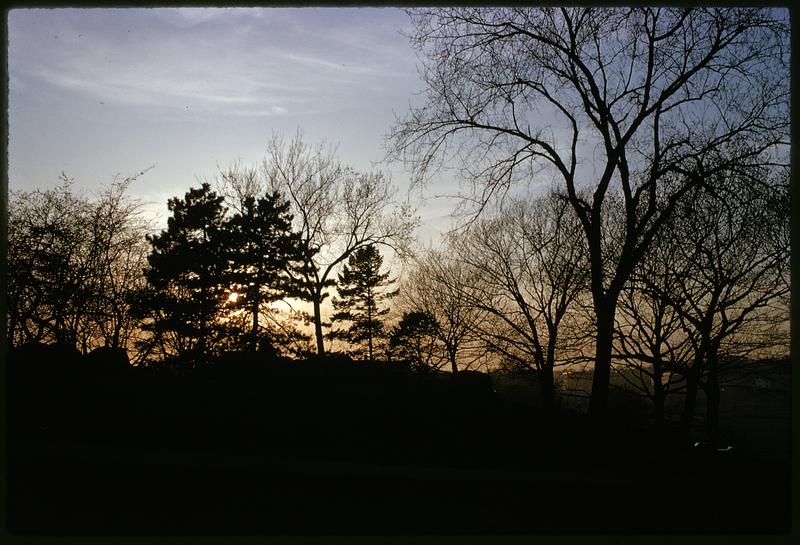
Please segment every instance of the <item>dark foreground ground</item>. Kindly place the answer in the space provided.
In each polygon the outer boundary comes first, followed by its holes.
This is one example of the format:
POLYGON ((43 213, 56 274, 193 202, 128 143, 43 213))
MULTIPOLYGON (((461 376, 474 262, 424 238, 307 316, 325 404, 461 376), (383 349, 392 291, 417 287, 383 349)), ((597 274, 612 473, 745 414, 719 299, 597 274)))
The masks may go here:
POLYGON ((12 374, 9 381, 8 524, 10 533, 44 535, 487 534, 662 533, 679 534, 770 534, 790 531, 790 480, 789 437, 779 435, 723 453, 687 448, 652 437, 637 419, 621 410, 608 430, 592 430, 581 415, 566 411, 546 418, 527 405, 507 401, 486 389, 481 377, 461 382, 338 362, 276 362, 246 364, 180 376, 137 370, 115 373, 12 374))

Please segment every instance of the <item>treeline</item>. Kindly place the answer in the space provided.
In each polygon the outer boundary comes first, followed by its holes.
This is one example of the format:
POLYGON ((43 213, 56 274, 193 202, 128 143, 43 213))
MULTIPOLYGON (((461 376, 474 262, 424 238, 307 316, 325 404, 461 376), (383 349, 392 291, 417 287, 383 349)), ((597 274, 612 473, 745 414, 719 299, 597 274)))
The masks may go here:
MULTIPOLYGON (((758 360, 787 356, 790 281, 789 182, 785 171, 757 185, 748 176, 716 180, 716 195, 699 190, 679 206, 637 265, 622 292, 613 330, 613 376, 619 387, 650 401, 655 427, 665 429, 665 407, 669 396, 682 398, 681 427, 687 434, 694 420, 698 392, 705 394, 706 422, 711 440, 716 440, 720 395, 725 382, 753 378, 761 371, 758 360)), ((588 257, 579 222, 564 196, 553 191, 540 198, 509 203, 449 235, 442 247, 418 254, 400 289, 400 301, 406 310, 394 335, 403 336, 400 354, 419 365, 457 367, 489 360, 495 369, 530 380, 539 390, 545 410, 559 406, 559 396, 591 396, 590 383, 583 392, 568 386, 588 368, 590 378, 595 351, 596 319, 593 308, 588 257)), ((625 228, 622 199, 612 198, 606 203, 607 221, 603 243, 609 252, 620 252, 619 233, 625 228)))
POLYGON ((155 234, 143 217, 142 205, 125 194, 136 176, 117 181, 93 197, 75 194, 65 175, 61 186, 48 191, 12 192, 9 209, 9 244, 7 338, 9 347, 38 342, 75 346, 84 354, 99 346, 132 350, 135 365, 170 360, 180 365, 195 366, 226 351, 249 350, 298 357, 326 354, 325 341, 340 340, 351 355, 374 357, 375 345, 384 335, 383 288, 392 282, 381 269, 383 259, 376 245, 388 246, 401 255, 408 247, 416 220, 410 208, 394 205, 392 184, 380 173, 360 173, 337 162, 330 146, 308 147, 299 135, 288 144, 276 136, 262 165, 248 168, 236 163, 217 178, 168 201, 167 228, 155 234), (323 316, 323 303, 335 286, 340 296, 333 299, 335 326, 323 316), (304 326, 313 325, 313 339, 304 326))
MULTIPOLYGON (((234 350, 307 359, 332 346, 358 359, 405 362, 417 372, 489 369, 529 380, 547 410, 558 407, 560 395, 582 395, 567 386, 571 376, 593 362, 596 321, 593 316, 589 260, 579 219, 573 214, 567 197, 553 190, 533 199, 511 200, 447 235, 440 248, 412 251, 413 214, 392 207, 390 184, 380 174, 361 174, 335 164, 330 148, 308 148, 299 138, 287 144, 274 139, 270 158, 257 168, 235 165, 221 174, 214 189, 209 182, 169 201, 167 228, 154 234, 139 204, 125 194, 138 175, 118 180, 92 198, 75 194, 67 177, 53 191, 13 192, 9 211, 8 340, 10 348, 37 341, 77 347, 84 354, 99 346, 127 349, 137 365, 173 364, 195 367, 234 350), (384 266, 379 244, 395 248, 406 263, 399 282, 384 266), (330 312, 323 314, 323 301, 335 290, 330 312), (305 302, 311 310, 294 309, 305 302)), ((655 426, 664 429, 667 396, 682 395, 684 427, 691 426, 698 390, 707 397, 708 422, 713 424, 727 370, 746 371, 750 359, 785 355, 788 335, 789 175, 779 169, 756 185, 752 176, 768 172, 762 169, 749 176, 725 176, 714 181, 715 194, 700 188, 681 203, 642 257, 623 290, 613 332, 614 375, 651 402, 655 426)), ((611 196, 605 204, 604 247, 618 253, 625 219, 623 199, 611 196)))

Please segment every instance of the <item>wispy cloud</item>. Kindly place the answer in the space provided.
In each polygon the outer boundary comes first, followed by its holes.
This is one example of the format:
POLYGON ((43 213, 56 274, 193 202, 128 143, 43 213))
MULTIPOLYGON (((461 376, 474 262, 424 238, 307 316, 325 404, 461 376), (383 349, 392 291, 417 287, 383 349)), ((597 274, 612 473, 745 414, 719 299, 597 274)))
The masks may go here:
MULTIPOLYGON (((303 104, 363 99, 366 92, 382 89, 388 79, 408 76, 411 67, 397 62, 391 48, 379 43, 369 49, 370 36, 356 37, 354 28, 330 30, 316 12, 299 10, 157 9, 136 13, 120 10, 119 18, 111 21, 118 29, 117 33, 94 30, 88 20, 70 19, 55 27, 53 38, 42 32, 34 52, 29 52, 11 66, 11 82, 32 78, 58 89, 73 91, 99 101, 123 104, 203 108, 212 113, 248 112, 254 115, 283 115, 292 111, 302 113, 303 104), (142 29, 141 22, 149 18, 152 24, 149 29, 142 29)), ((15 33, 12 28, 12 47, 20 48, 33 37, 15 33)), ((328 14, 342 15, 335 9, 328 14)))
POLYGON ((16 182, 46 178, 65 169, 72 173, 115 172, 127 166, 138 168, 157 162, 158 166, 143 183, 154 190, 191 180, 195 174, 213 172, 216 161, 224 161, 241 153, 256 159, 262 142, 274 130, 290 132, 301 126, 310 138, 342 142, 342 160, 357 165, 381 158, 380 143, 395 110, 403 107, 418 84, 412 50, 396 30, 408 20, 401 11, 384 9, 248 9, 68 9, 13 9, 8 14, 9 109, 12 163, 16 182))

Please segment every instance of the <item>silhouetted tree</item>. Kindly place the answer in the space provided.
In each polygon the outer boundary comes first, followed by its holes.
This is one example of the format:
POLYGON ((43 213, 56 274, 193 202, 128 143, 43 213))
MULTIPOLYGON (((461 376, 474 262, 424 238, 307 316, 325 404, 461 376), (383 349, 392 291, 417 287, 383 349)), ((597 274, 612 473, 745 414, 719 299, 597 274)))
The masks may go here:
POLYGON ((654 426, 659 433, 665 429, 665 405, 668 396, 685 390, 685 382, 681 370, 688 367, 692 352, 690 343, 683 330, 681 319, 675 308, 670 294, 674 294, 682 272, 679 263, 680 247, 663 234, 650 246, 621 294, 619 302, 614 350, 615 361, 619 363, 623 370, 619 375, 627 384, 652 401, 654 426))
POLYGON ((54 190, 12 194, 9 213, 9 244, 8 289, 9 318, 8 331, 11 346, 37 341, 53 342, 75 346, 90 290, 85 280, 90 276, 91 265, 87 259, 90 244, 90 203, 71 191, 71 180, 62 174, 62 185, 54 190))
POLYGON ((336 311, 332 317, 332 322, 343 321, 351 322, 347 329, 333 330, 330 335, 335 338, 341 338, 353 344, 360 344, 366 341, 368 361, 374 361, 374 346, 377 340, 384 336, 384 318, 390 309, 381 307, 381 303, 394 296, 397 292, 386 290, 395 281, 389 278, 389 273, 381 273, 383 259, 375 245, 371 244, 357 249, 351 254, 338 277, 337 289, 340 298, 333 298, 333 305, 336 311))
POLYGON ((663 426, 664 400, 669 392, 685 391, 682 425, 683 438, 688 440, 698 389, 706 393, 706 425, 709 443, 716 444, 721 386, 725 379, 726 365, 740 365, 750 359, 785 355, 788 348, 788 308, 784 301, 789 292, 788 268, 789 248, 788 219, 788 184, 778 176, 770 176, 768 168, 742 167, 738 174, 713 182, 714 192, 698 191, 693 198, 680 205, 659 238, 650 247, 635 271, 621 299, 617 327, 616 354, 633 373, 630 383, 653 400, 657 427, 663 426))
POLYGON ((124 178, 117 178, 92 198, 72 192, 72 180, 62 174, 60 186, 47 191, 12 192, 9 204, 7 286, 7 328, 9 347, 39 341, 77 346, 84 354, 99 345, 125 349, 138 330, 137 323, 130 310, 130 297, 143 283, 142 269, 145 257, 145 235, 149 227, 141 214, 141 204, 127 196, 126 192, 131 183, 145 172, 124 178))
POLYGON ((222 336, 222 325, 218 320, 220 312, 228 297, 228 288, 223 282, 231 252, 225 241, 225 209, 222 197, 217 195, 205 182, 200 188, 190 188, 183 199, 173 198, 168 201, 168 208, 172 215, 168 220, 167 229, 156 235, 146 237, 152 246, 146 277, 152 289, 144 302, 145 307, 157 311, 150 326, 158 338, 163 338, 169 332, 173 347, 179 356, 189 356, 193 361, 203 360, 213 349, 214 342, 222 336))
POLYGON ((777 342, 786 355, 788 347, 785 325, 788 321, 788 308, 781 304, 790 291, 789 272, 790 241, 789 230, 789 196, 788 175, 784 172, 770 178, 763 168, 755 170, 764 177, 760 181, 743 169, 740 174, 714 181, 715 193, 700 193, 678 209, 667 233, 678 249, 678 256, 671 265, 680 271, 673 293, 660 294, 669 298, 680 319, 692 350, 690 366, 685 371, 687 390, 681 422, 683 433, 686 438, 694 416, 695 397, 700 387, 705 392, 707 440, 714 446, 718 440, 718 429, 722 360, 762 355, 777 342))
POLYGON ((142 218, 140 202, 129 199, 125 193, 130 185, 143 172, 137 175, 115 180, 112 185, 102 190, 94 203, 92 217, 92 253, 96 272, 93 290, 97 295, 89 306, 94 326, 92 333, 96 343, 114 349, 133 349, 131 341, 141 336, 141 329, 132 307, 134 294, 146 284, 143 270, 147 263, 148 245, 144 236, 151 230, 150 223, 142 218))
POLYGON ((588 286, 588 266, 579 223, 566 199, 552 192, 545 197, 529 202, 514 203, 493 217, 476 220, 462 235, 452 237, 451 246, 461 262, 474 272, 472 288, 469 292, 469 303, 486 313, 487 319, 478 322, 474 330, 492 349, 506 360, 533 371, 539 379, 544 407, 552 409, 556 402, 554 369, 569 362, 568 355, 577 351, 584 339, 580 329, 585 327, 576 308, 579 296, 588 286))
POLYGON ((745 162, 785 161, 788 132, 788 18, 786 10, 725 8, 698 9, 641 7, 637 8, 466 8, 422 9, 410 11, 414 27, 410 37, 422 57, 421 75, 426 85, 425 100, 394 127, 391 137, 393 155, 410 163, 416 179, 426 178, 449 156, 460 160, 466 177, 475 183, 479 208, 518 181, 527 182, 534 172, 557 175, 581 224, 590 267, 590 286, 595 317, 594 368, 590 413, 602 418, 607 408, 614 324, 619 296, 646 249, 682 199, 745 162), (604 253, 604 200, 618 190, 624 202, 623 243, 616 259, 604 253))
POLYGON ((229 268, 226 272, 225 279, 230 291, 235 294, 234 308, 248 308, 251 321, 249 337, 251 348, 257 349, 259 337, 259 318, 263 306, 288 297, 297 297, 301 295, 301 285, 295 279, 309 259, 300 244, 299 234, 292 231, 292 216, 289 212, 289 205, 277 192, 258 199, 250 195, 244 196, 240 208, 225 224, 224 240, 228 248, 229 268))
POLYGON ((450 368, 451 372, 456 373, 481 363, 486 355, 486 351, 480 340, 474 333, 475 328, 485 318, 485 312, 475 307, 470 292, 475 284, 476 278, 471 270, 448 254, 448 249, 426 251, 412 262, 412 267, 404 279, 400 293, 399 305, 408 312, 421 312, 432 317, 438 339, 441 345, 442 356, 450 368))
POLYGON ((444 356, 444 352, 438 334, 439 327, 434 316, 428 312, 420 311, 406 311, 397 325, 392 330, 390 337, 390 348, 394 357, 409 362, 413 370, 424 371, 438 369, 442 364, 448 361, 444 356))
POLYGON ((323 144, 312 148, 303 142, 300 132, 290 143, 275 135, 270 143, 260 171, 236 165, 221 175, 231 194, 239 196, 277 191, 288 199, 294 219, 294 229, 300 232, 301 243, 308 255, 307 266, 298 270, 294 277, 304 285, 302 298, 311 303, 317 353, 322 356, 325 352, 323 328, 323 304, 328 295, 328 291, 335 283, 335 273, 354 251, 371 244, 385 245, 402 254, 409 241, 417 220, 409 208, 392 204, 394 191, 388 179, 380 172, 360 173, 339 164, 334 158, 334 150, 323 144))

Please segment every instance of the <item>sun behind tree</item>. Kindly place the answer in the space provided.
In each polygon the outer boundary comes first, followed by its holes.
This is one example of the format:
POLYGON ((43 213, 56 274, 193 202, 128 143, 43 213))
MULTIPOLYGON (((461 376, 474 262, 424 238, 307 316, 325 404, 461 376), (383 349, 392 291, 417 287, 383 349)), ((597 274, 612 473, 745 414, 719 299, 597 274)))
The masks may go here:
POLYGON ((332 330, 331 336, 345 340, 353 345, 362 345, 366 342, 368 361, 373 362, 375 340, 383 337, 384 331, 383 317, 388 313, 389 308, 379 308, 382 302, 396 295, 397 291, 385 291, 395 280, 389 278, 389 273, 381 273, 383 258, 375 245, 371 244, 360 248, 351 254, 338 277, 337 290, 341 298, 334 298, 332 302, 336 311, 332 317, 332 322, 343 321, 351 322, 347 329, 332 330))

